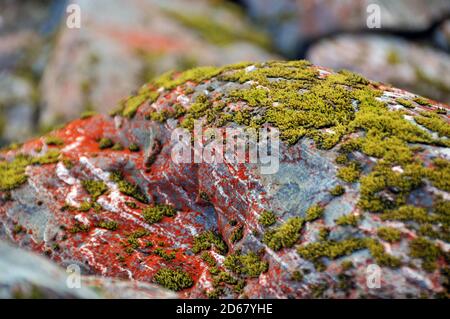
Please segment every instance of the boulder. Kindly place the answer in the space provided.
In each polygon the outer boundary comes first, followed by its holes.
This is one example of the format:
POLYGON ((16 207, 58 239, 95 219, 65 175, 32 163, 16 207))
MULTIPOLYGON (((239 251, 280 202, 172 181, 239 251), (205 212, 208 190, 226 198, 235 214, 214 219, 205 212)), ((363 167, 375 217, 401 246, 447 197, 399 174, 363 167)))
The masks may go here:
POLYGON ((165 74, 140 88, 135 94, 123 100, 112 115, 84 116, 45 136, 2 151, 0 166, 0 237, 21 247, 44 255, 62 266, 77 264, 85 274, 155 283, 175 291, 181 298, 361 298, 448 297, 450 156, 449 107, 409 92, 371 81, 348 71, 337 72, 302 61, 242 63, 220 67, 202 67, 186 71, 165 74), (279 133, 281 141, 271 140, 270 151, 272 160, 278 163, 273 171, 265 171, 266 162, 245 160, 238 162, 227 156, 223 161, 177 161, 172 153, 180 140, 171 138, 176 129, 185 128, 187 133, 198 132, 197 121, 203 124, 204 136, 195 142, 205 147, 222 133, 207 134, 206 128, 251 128, 261 130, 258 143, 265 143, 264 129, 279 133))

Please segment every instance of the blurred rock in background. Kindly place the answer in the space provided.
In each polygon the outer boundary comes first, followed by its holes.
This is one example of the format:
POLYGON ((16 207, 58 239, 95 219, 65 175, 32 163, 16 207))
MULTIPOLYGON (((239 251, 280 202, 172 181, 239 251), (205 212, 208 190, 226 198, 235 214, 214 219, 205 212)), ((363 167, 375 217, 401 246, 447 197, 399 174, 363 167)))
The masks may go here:
POLYGON ((169 2, 160 0, 133 0, 129 1, 111 0, 75 0, 71 1, 8 1, 3 5, 1 13, 14 13, 16 17, 5 20, 1 31, 0 46, 0 91, 2 139, 0 143, 4 145, 12 141, 22 141, 31 135, 45 132, 57 125, 78 117, 84 111, 108 112, 115 107, 120 99, 130 94, 132 90, 159 74, 171 70, 182 70, 200 65, 221 65, 245 60, 260 61, 278 58, 271 51, 270 39, 249 24, 241 8, 229 2, 206 0, 174 0, 169 2), (81 29, 71 29, 66 26, 66 8, 69 3, 79 4, 81 11, 81 29), (30 21, 25 17, 32 16, 30 21))
POLYGON ((336 69, 344 68, 360 73, 369 78, 388 83, 401 88, 408 89, 445 103, 450 103, 450 77, 449 73, 450 61, 450 0, 363 0, 338 0, 332 1, 310 0, 281 0, 277 1, 265 0, 242 0, 252 18, 264 27, 273 37, 275 46, 286 56, 292 58, 306 58, 319 65, 336 69), (369 4, 379 4, 381 29, 369 29, 366 22, 368 17, 367 8, 369 4))

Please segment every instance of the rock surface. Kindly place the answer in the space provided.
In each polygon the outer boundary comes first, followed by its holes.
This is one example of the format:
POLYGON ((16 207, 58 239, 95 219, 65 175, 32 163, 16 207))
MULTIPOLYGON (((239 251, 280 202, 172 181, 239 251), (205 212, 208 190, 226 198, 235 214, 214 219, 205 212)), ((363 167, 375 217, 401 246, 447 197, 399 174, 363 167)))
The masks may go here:
POLYGON ((434 99, 448 103, 450 102, 450 60, 447 54, 429 47, 404 40, 398 37, 341 35, 333 38, 320 41, 309 50, 307 58, 316 64, 336 69, 346 69, 363 74, 372 79, 395 85, 423 95, 432 96, 434 99))
POLYGON ((78 264, 86 274, 156 283, 177 291, 179 297, 322 298, 357 298, 448 297, 449 219, 449 107, 401 90, 368 80, 348 72, 336 73, 301 61, 245 64, 216 68, 200 68, 183 73, 167 74, 142 87, 135 95, 123 100, 115 116, 99 115, 76 120, 45 136, 1 152, 0 173, 0 237, 42 254, 61 265, 78 264), (171 133, 178 126, 190 128, 194 119, 202 119, 207 126, 226 126, 277 127, 281 132, 280 167, 274 174, 263 175, 259 164, 225 162, 221 164, 178 164, 171 159, 171 133), (379 270, 379 288, 374 288, 367 282, 379 270))
POLYGON ((419 0, 401 0, 393 2, 388 0, 364 0, 332 1, 310 0, 298 0, 294 1, 286 0, 275 1, 269 0, 243 0, 249 9, 250 13, 255 19, 263 24, 273 33, 277 46, 286 54, 290 55, 295 54, 297 49, 311 42, 333 34, 367 30, 367 8, 369 4, 375 4, 380 7, 381 19, 381 26, 384 30, 414 32, 426 30, 435 22, 447 17, 450 13, 450 3, 445 0, 433 0, 429 1, 419 0))
POLYGON ((173 298, 174 294, 163 289, 150 284, 110 278, 105 278, 94 276, 80 276, 80 288, 68 288, 69 274, 45 258, 12 246, 0 241, 0 298, 4 299, 15 298, 37 299, 48 298, 86 298, 90 299, 107 298, 173 298))

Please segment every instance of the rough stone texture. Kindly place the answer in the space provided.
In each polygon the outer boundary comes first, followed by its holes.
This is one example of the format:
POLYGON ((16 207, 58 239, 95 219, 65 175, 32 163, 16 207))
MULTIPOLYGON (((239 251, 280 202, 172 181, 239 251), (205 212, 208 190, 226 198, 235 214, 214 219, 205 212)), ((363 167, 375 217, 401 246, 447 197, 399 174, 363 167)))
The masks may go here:
MULTIPOLYGON (((214 77, 198 83, 189 82, 169 90, 159 89, 159 99, 141 104, 134 118, 100 115, 74 121, 51 134, 60 138, 64 145, 46 146, 45 137, 29 141, 18 149, 6 150, 0 154, 9 162, 19 153, 35 156, 46 154, 49 149, 60 148, 61 158, 57 163, 26 167, 27 181, 13 190, 0 192, 0 236, 26 249, 45 254, 55 262, 63 265, 78 263, 86 273, 116 278, 127 278, 145 282, 155 282, 155 275, 161 268, 182 269, 192 277, 194 285, 177 293, 180 298, 204 298, 213 291, 213 277, 210 267, 192 250, 195 236, 207 230, 214 230, 221 234, 228 245, 230 254, 240 250, 244 253, 254 252, 269 265, 268 270, 251 278, 245 278, 246 284, 242 291, 233 292, 228 285, 222 297, 279 298, 320 298, 358 298, 365 297, 392 298, 446 295, 448 287, 448 262, 441 256, 434 271, 427 272, 421 268, 420 259, 409 256, 408 243, 419 236, 402 222, 382 221, 378 215, 362 211, 357 205, 360 194, 360 183, 345 183, 346 193, 340 197, 330 196, 329 189, 341 183, 337 176, 338 166, 334 161, 339 154, 336 147, 328 150, 319 149, 311 139, 304 138, 291 147, 282 143, 280 169, 276 174, 262 175, 257 164, 177 164, 171 160, 170 134, 178 122, 173 119, 160 123, 146 119, 147 113, 169 108, 177 102, 189 109, 200 93, 214 98, 237 88, 248 88, 250 83, 239 84, 214 77), (274 251, 262 242, 262 234, 266 231, 258 221, 264 210, 275 211, 278 225, 292 217, 305 215, 306 209, 316 202, 325 207, 324 218, 306 223, 296 244, 303 246, 317 240, 317 233, 324 225, 330 228, 330 239, 338 241, 355 235, 376 239, 379 227, 385 224, 396 228, 402 233, 402 241, 395 243, 381 242, 385 252, 402 259, 402 266, 396 269, 382 267, 381 289, 369 289, 366 284, 367 266, 375 262, 366 248, 334 260, 325 259, 323 272, 298 255, 293 247, 274 251), (121 170, 125 179, 139 186, 150 203, 145 204, 121 193, 118 184, 111 180, 110 171, 121 170), (83 212, 80 205, 90 197, 81 183, 87 180, 100 180, 107 185, 108 191, 97 198, 98 210, 92 208, 83 212), (142 209, 156 204, 172 205, 178 213, 153 224, 146 223, 142 209), (337 226, 335 219, 348 213, 364 217, 357 227, 337 226), (108 138, 125 146, 123 150, 99 149, 98 138, 108 138), (237 225, 243 227, 243 238, 233 243, 230 238, 237 225), (100 221, 116 221, 118 227, 115 231, 98 227, 100 221), (343 271, 341 261, 353 261, 354 268, 343 271), (304 275, 303 280, 292 280, 293 272, 300 269, 304 275), (127 149, 133 142, 141 148, 137 153, 127 149), (142 236, 129 237, 136 231, 147 230, 142 236), (86 231, 70 232, 83 226, 86 231)), ((437 111, 439 106, 447 114, 441 116, 448 124, 448 106, 428 101, 423 105, 415 104, 410 110, 396 102, 398 98, 413 99, 414 94, 376 83, 369 84, 383 93, 379 100, 386 103, 390 111, 403 109, 406 119, 423 112, 437 111)), ((431 199, 441 194, 448 202, 449 194, 426 183, 411 195, 411 205, 429 207, 431 199)), ((448 147, 423 145, 418 158, 428 166, 434 157, 450 160, 448 147)), ((377 160, 357 151, 356 158, 366 172, 377 160)), ((442 240, 431 240, 447 256, 450 244, 442 240)), ((210 254, 222 270, 225 256, 212 250, 210 254)), ((230 110, 248 107, 244 101, 227 103, 230 110)), ((333 74, 330 70, 314 67, 322 79, 333 74)), ((247 66, 245 72, 253 72, 255 67, 247 66)))
POLYGON ((0 241, 0 298, 40 298, 87 298, 91 299, 104 298, 173 298, 175 294, 150 284, 138 282, 93 276, 82 276, 81 281, 81 287, 70 289, 67 284, 68 273, 45 258, 12 246, 0 241))
POLYGON ((425 30, 432 25, 434 21, 438 21, 450 14, 450 3, 445 0, 433 0, 429 1, 421 0, 401 0, 397 1, 383 0, 347 0, 343 1, 299 0, 294 1, 286 0, 273 1, 269 0, 245 0, 251 15, 266 26, 274 35, 274 39, 278 47, 286 54, 295 54, 297 49, 311 41, 319 39, 327 35, 351 31, 367 30, 366 22, 367 18, 366 8, 370 4, 377 4, 381 7, 382 25, 383 29, 412 32, 425 30))
POLYGON ((336 69, 348 69, 363 74, 371 79, 384 82, 410 90, 417 93, 431 97, 439 101, 450 102, 450 60, 448 54, 430 47, 407 41, 397 37, 389 36, 372 36, 343 35, 320 41, 309 50, 307 58, 316 64, 336 69))

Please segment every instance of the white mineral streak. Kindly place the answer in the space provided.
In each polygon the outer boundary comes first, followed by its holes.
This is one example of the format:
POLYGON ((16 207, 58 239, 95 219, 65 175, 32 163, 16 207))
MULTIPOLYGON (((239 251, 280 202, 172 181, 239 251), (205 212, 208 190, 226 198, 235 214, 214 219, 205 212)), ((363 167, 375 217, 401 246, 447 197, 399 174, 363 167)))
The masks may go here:
POLYGON ((61 151, 64 153, 64 152, 68 152, 70 151, 78 148, 84 140, 85 138, 84 136, 80 136, 76 138, 75 142, 72 143, 64 147, 61 151))

